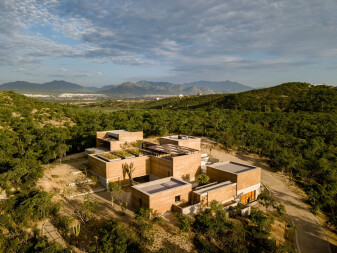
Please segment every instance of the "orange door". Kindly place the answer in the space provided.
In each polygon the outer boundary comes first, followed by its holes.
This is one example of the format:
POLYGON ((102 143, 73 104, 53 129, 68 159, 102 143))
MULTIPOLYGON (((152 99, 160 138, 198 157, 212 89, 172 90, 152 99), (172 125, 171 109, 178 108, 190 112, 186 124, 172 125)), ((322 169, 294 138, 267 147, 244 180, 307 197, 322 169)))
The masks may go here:
POLYGON ((241 203, 245 204, 250 202, 254 200, 255 200, 256 195, 256 191, 253 191, 242 195, 241 199, 241 203))

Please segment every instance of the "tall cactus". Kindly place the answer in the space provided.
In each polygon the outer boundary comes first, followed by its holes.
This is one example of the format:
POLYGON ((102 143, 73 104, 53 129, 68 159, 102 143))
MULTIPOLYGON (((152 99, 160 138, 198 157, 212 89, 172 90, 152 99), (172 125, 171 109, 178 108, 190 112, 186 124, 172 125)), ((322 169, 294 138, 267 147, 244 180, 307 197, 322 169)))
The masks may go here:
POLYGON ((80 223, 77 223, 73 228, 73 232, 76 237, 79 235, 80 231, 80 223))

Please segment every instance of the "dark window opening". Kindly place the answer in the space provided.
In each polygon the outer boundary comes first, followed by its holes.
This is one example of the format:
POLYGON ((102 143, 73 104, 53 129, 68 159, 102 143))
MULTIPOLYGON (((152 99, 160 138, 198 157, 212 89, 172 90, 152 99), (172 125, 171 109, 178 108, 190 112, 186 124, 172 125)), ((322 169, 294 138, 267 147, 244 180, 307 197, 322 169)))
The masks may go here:
POLYGON ((175 197, 175 202, 180 202, 180 195, 176 196, 175 197))
POLYGON ((143 199, 139 198, 139 206, 142 207, 142 200, 143 199))

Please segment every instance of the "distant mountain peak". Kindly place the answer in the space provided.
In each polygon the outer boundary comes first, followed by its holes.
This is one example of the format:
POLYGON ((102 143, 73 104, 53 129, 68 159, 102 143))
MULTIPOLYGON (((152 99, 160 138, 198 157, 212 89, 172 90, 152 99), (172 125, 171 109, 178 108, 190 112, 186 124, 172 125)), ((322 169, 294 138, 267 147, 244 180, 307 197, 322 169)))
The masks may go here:
POLYGON ((244 91, 252 90, 253 88, 245 85, 227 80, 228 81, 220 81, 216 82, 208 81, 200 81, 183 84, 176 84, 168 82, 158 82, 142 80, 137 82, 126 82, 116 85, 108 85, 101 88, 91 87, 84 87, 78 84, 77 84, 63 80, 54 80, 52 81, 41 84, 22 81, 12 82, 0 85, 0 90, 12 90, 23 93, 89 93, 93 92, 114 95, 130 95, 134 96, 155 95, 181 95, 179 94, 188 95, 204 94, 223 93, 234 93, 244 91))
POLYGON ((234 93, 246 91, 255 89, 253 88, 233 81, 227 80, 225 81, 197 81, 188 83, 184 83, 184 85, 188 86, 197 87, 206 87, 213 90, 216 93, 234 93))

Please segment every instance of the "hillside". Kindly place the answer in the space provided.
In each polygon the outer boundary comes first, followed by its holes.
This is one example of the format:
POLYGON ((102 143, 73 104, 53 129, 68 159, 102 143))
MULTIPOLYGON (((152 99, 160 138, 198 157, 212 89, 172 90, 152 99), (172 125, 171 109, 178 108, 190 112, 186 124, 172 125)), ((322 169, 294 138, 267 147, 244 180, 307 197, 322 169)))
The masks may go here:
POLYGON ((210 89, 202 87, 189 87, 179 84, 174 84, 166 82, 159 82, 141 81, 136 83, 132 82, 126 82, 118 85, 114 85, 106 86, 97 91, 105 94, 120 95, 135 95, 139 96, 144 95, 177 95, 181 94, 188 95, 195 95, 200 93, 204 94, 208 94, 215 93, 210 89))
POLYGON ((0 91, 7 90, 11 90, 20 93, 37 93, 41 94, 60 93, 66 93, 70 92, 75 93, 88 93, 92 92, 91 90, 80 85, 68 82, 62 80, 62 81, 55 80, 50 82, 40 84, 36 83, 32 83, 23 81, 19 81, 7 83, 0 85, 0 91))
POLYGON ((181 98, 168 98, 157 101, 148 102, 145 107, 147 108, 160 109, 164 108, 173 109, 193 109, 214 108, 231 109, 255 111, 311 111, 324 112, 337 111, 337 87, 327 86, 314 86, 307 83, 286 83, 270 88, 260 89, 234 94, 221 94, 198 96, 189 96, 181 98))
MULTIPOLYGON (((234 94, 224 95, 192 96, 181 98, 164 99, 150 102, 134 102, 122 101, 126 109, 128 105, 138 110, 121 110, 108 113, 86 110, 75 110, 71 107, 48 103, 29 98, 12 92, 0 92, 0 186, 10 198, 0 205, 1 218, 0 227, 0 244, 9 248, 8 252, 22 252, 19 247, 29 247, 44 239, 32 233, 28 236, 24 231, 41 221, 54 216, 52 197, 36 187, 36 181, 43 176, 42 164, 61 158, 67 153, 76 152, 95 145, 95 133, 102 130, 115 129, 125 129, 130 131, 143 130, 145 136, 159 136, 175 133, 209 137, 226 149, 255 153, 266 159, 273 170, 285 173, 307 192, 307 201, 315 212, 322 211, 328 216, 330 224, 337 228, 337 219, 335 214, 337 181, 335 172, 337 157, 337 140, 335 104, 334 98, 336 89, 328 86, 311 86, 301 83, 290 83, 271 88, 237 94, 242 101, 240 105, 245 109, 224 109, 215 106, 222 103, 234 94), (327 106, 322 113, 320 105, 311 109, 319 111, 308 111, 308 103, 299 104, 296 111, 282 111, 262 112, 260 106, 247 111, 249 104, 243 104, 253 97, 266 102, 270 97, 275 98, 269 105, 278 106, 286 104, 285 109, 293 106, 291 93, 304 95, 302 100, 306 101, 315 94, 314 104, 324 101, 327 106), (19 230, 12 231, 13 226, 19 230), (324 111, 329 107, 331 112, 324 111)), ((82 225, 80 234, 84 232, 85 225, 82 225)))
POLYGON ((239 91, 250 90, 253 88, 236 83, 228 81, 222 82, 209 82, 207 81, 195 82, 196 86, 189 84, 184 85, 182 84, 175 84, 167 82, 153 82, 149 81, 127 82, 117 85, 108 85, 101 88, 93 87, 86 87, 70 82, 53 80, 55 81, 40 84, 38 83, 33 83, 22 81, 11 82, 0 85, 0 91, 7 90, 11 90, 20 93, 45 94, 76 93, 98 93, 110 96, 129 96, 136 97, 156 95, 181 95, 179 94, 188 95, 206 94, 223 93, 234 93, 239 91))

